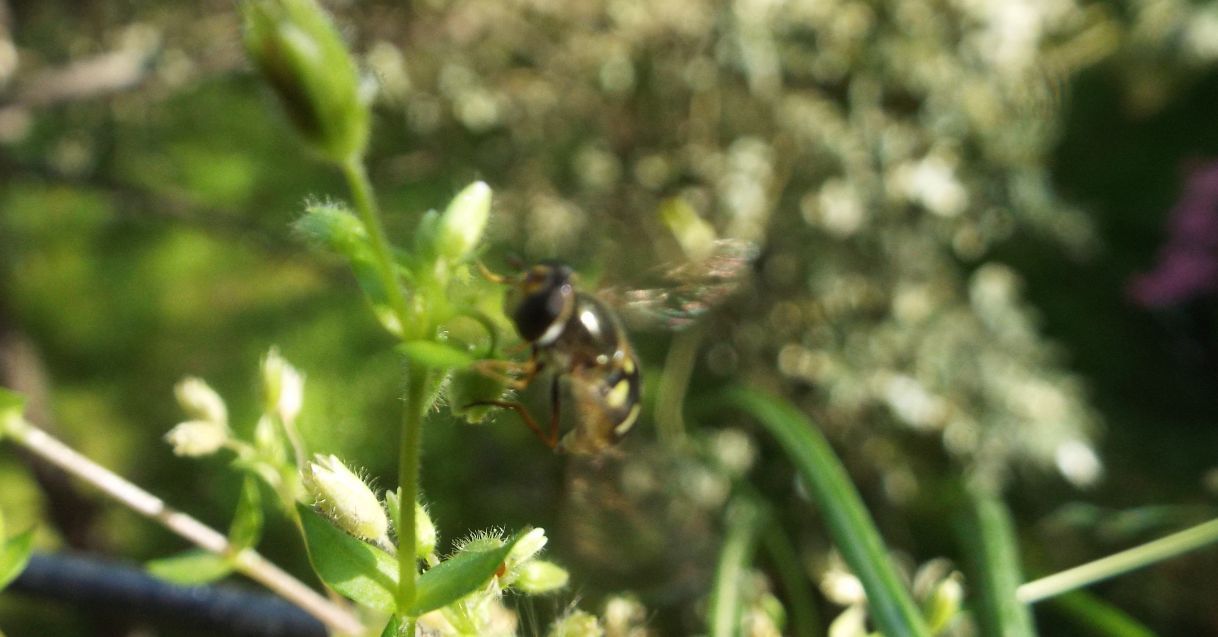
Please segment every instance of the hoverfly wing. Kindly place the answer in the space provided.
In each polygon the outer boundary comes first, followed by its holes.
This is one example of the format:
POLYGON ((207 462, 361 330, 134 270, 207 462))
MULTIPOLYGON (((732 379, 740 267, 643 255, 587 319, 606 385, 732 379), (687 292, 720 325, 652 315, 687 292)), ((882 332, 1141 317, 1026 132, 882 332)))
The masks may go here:
POLYGON ((722 303, 741 286, 758 253, 756 244, 736 239, 721 239, 715 241, 708 256, 700 260, 662 269, 660 277, 663 283, 655 287, 636 289, 609 288, 598 291, 598 296, 614 307, 627 325, 636 329, 662 329, 679 330, 689 327, 701 316, 722 303))

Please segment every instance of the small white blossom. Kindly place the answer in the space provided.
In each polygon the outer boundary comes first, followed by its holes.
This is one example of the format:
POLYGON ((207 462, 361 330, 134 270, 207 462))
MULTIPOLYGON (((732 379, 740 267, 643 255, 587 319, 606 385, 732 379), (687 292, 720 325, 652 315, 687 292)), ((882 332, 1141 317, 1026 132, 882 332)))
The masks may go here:
POLYGON ((209 455, 219 450, 229 438, 228 428, 224 424, 208 420, 193 420, 180 423, 167 432, 164 438, 172 447, 175 455, 187 457, 197 457, 209 455))
POLYGON ((195 377, 187 377, 176 384, 174 389, 176 398, 184 411, 193 418, 223 425, 227 425, 227 410, 223 399, 202 379, 195 377))
POLYGON ((264 359, 262 365, 263 388, 268 411, 272 412, 289 425, 295 422, 301 411, 303 403, 303 394, 304 376, 281 356, 277 348, 272 348, 264 359))

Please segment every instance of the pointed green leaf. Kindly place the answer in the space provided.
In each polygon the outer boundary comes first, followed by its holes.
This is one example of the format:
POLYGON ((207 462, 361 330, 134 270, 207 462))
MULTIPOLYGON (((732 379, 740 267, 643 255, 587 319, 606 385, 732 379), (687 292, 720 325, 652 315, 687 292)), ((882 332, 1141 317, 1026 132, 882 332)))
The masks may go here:
POLYGON ((452 603, 484 586, 498 570, 508 556, 512 548, 526 533, 520 532, 497 548, 480 550, 470 549, 461 552, 427 571, 419 578, 416 599, 409 611, 410 615, 417 616, 452 603))
POLYGON ((263 521, 263 514, 261 506, 261 496, 256 479, 247 475, 244 481, 233 522, 229 532, 229 539, 234 552, 255 546, 260 539, 263 521))
POLYGON ((397 350, 414 362, 429 368, 443 370, 466 367, 475 361, 475 357, 470 353, 443 343, 426 340, 408 341, 397 346, 397 350))
POLYGON ((223 578, 233 571, 231 560, 223 556, 208 552, 202 549, 189 549, 175 555, 150 561, 144 566, 154 576, 176 584, 188 586, 207 584, 223 578))
POLYGON ((319 577, 334 590, 360 603, 381 611, 390 613, 396 610, 394 596, 398 583, 398 565, 396 559, 386 553, 343 532, 311 508, 303 505, 298 506, 311 561, 319 577))
POLYGON ((26 531, 3 542, 0 548, 0 591, 4 588, 22 572, 28 563, 32 549, 34 537, 34 528, 26 531))
POLYGON ((389 621, 382 632, 380 637, 400 637, 404 627, 399 616, 394 615, 389 621))

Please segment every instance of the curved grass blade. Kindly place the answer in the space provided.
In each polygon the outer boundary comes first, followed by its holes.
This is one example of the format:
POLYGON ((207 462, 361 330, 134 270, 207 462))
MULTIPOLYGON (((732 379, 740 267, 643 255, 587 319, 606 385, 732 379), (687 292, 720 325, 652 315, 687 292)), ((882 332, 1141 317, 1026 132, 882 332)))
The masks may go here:
POLYGON ((966 489, 967 504, 966 515, 958 526, 962 545, 970 565, 969 580, 976 592, 975 605, 981 634, 999 637, 1030 637, 1036 634, 1029 607, 1017 598, 1016 591, 1022 579, 1015 534, 1009 512, 1000 499, 982 488, 970 487, 966 489))
POLYGON ((778 441, 808 484, 813 498, 820 508, 835 544, 853 573, 860 579, 866 592, 871 616, 881 632, 888 637, 929 637, 930 633, 913 600, 890 560, 882 540, 857 491, 827 441, 805 415, 781 399, 745 388, 730 389, 726 396, 728 403, 754 416, 778 441))

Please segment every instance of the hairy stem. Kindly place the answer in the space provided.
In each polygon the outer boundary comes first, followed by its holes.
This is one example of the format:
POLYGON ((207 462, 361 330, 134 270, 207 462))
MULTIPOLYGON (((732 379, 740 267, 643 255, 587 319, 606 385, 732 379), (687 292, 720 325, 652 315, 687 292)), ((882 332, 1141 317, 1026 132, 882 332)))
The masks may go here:
POLYGON ((417 327, 411 324, 408 306, 397 276, 391 247, 382 223, 376 198, 361 157, 356 156, 342 164, 342 170, 352 194, 355 208, 368 234, 374 254, 377 270, 390 305, 399 323, 399 334, 404 338, 417 327))
POLYGON ((243 549, 235 553, 226 536, 186 514, 170 507, 157 497, 77 452, 40 429, 20 418, 14 418, 5 423, 5 432, 13 441, 66 472, 95 487, 110 497, 209 552, 231 557, 235 570, 260 583, 290 602, 298 606, 336 632, 351 635, 362 634, 364 628, 358 618, 349 611, 336 605, 269 561, 254 549, 243 549))
POLYGON ((399 578, 398 603, 399 612, 403 613, 413 604, 416 594, 417 554, 416 504, 419 499, 419 485, 422 421, 428 406, 424 402, 430 380, 428 370, 416 364, 412 364, 407 374, 406 403, 403 416, 400 445, 399 472, 400 498, 398 541, 399 578))

